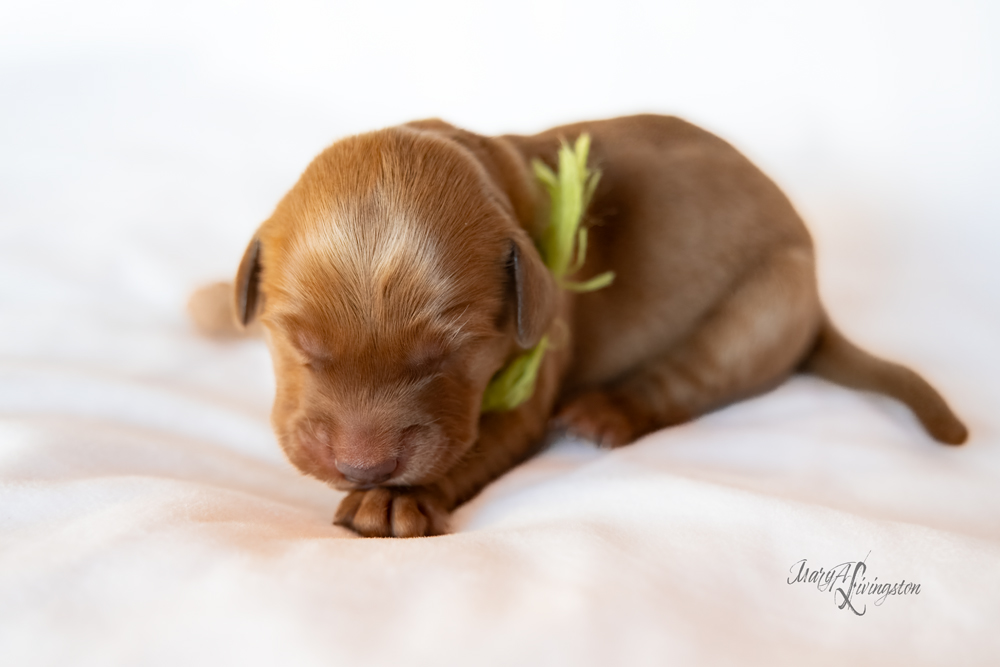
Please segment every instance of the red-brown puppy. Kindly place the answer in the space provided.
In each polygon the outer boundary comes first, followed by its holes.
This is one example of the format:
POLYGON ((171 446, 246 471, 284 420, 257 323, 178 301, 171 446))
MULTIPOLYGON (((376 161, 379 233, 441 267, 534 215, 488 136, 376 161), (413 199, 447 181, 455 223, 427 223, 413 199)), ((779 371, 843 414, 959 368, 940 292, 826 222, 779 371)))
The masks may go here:
MULTIPOLYGON (((847 385, 886 393, 908 404, 938 441, 963 443, 967 431, 933 389, 912 371, 874 358, 850 344, 830 325, 817 296, 811 238, 788 200, 772 182, 726 142, 677 118, 646 115, 570 125, 532 136, 481 137, 438 121, 424 121, 340 140, 318 156, 251 241, 236 277, 236 316, 243 325, 259 319, 273 357, 278 388, 271 421, 288 458, 303 471, 350 493, 337 509, 336 522, 369 536, 417 536, 443 532, 449 512, 536 449, 553 417, 570 430, 612 447, 775 386, 799 368, 847 385), (576 296, 558 289, 531 240, 538 237, 547 203, 533 178, 529 162, 537 157, 554 168, 560 140, 572 141, 584 131, 592 135, 591 165, 603 174, 589 211, 590 237, 586 262, 575 278, 582 280, 612 269, 617 277, 609 288, 576 296), (547 334, 558 343, 544 358, 533 398, 511 412, 480 414, 483 391, 494 373, 547 334)), ((191 304, 197 320, 220 320, 217 287, 196 295, 191 304)))

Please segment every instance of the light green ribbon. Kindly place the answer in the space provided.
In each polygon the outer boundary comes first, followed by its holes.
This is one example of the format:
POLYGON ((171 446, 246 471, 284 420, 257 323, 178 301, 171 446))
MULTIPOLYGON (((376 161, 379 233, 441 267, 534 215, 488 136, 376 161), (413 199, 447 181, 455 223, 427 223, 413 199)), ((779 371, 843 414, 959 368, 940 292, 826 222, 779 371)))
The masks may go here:
MULTIPOLYGON (((573 147, 563 141, 558 153, 558 170, 554 172, 537 158, 532 161, 533 172, 549 195, 549 221, 536 245, 545 264, 561 288, 577 292, 589 292, 608 286, 614 281, 614 273, 609 271, 582 282, 569 281, 566 277, 578 271, 584 264, 587 246, 587 229, 580 225, 600 178, 600 173, 587 168, 590 139, 589 134, 581 134, 573 147)), ((541 362, 550 344, 546 334, 536 346, 515 358, 493 376, 484 393, 481 410, 485 412, 512 410, 528 400, 533 394, 541 362)))

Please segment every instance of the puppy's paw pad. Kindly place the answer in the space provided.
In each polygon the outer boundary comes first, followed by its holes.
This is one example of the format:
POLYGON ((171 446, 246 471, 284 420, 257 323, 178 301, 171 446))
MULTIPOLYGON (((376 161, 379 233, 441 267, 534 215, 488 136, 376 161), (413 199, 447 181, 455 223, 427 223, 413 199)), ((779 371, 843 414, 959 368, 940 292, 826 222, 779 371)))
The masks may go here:
POLYGON ((348 528, 365 537, 415 537, 442 534, 446 529, 447 512, 437 494, 422 489, 378 488, 354 491, 343 499, 335 515, 334 523, 348 528))
POLYGON ((631 415, 606 392, 594 391, 580 396, 570 401, 555 417, 555 422, 572 434, 593 441, 602 447, 614 448, 626 445, 635 440, 639 432, 631 415))

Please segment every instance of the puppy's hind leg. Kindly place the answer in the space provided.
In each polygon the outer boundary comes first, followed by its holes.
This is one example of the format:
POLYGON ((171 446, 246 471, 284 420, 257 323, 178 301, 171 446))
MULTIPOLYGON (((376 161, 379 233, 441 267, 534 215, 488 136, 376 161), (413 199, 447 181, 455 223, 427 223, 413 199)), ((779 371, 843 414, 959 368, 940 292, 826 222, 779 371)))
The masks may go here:
POLYGON ((607 385, 571 398, 557 414, 555 421, 573 433, 608 447, 619 447, 657 429, 685 422, 728 403, 770 389, 791 374, 810 348, 822 317, 816 288, 812 250, 806 247, 791 247, 775 251, 740 280, 736 287, 680 343, 607 385))
POLYGON ((236 315, 234 299, 234 286, 227 282, 218 282, 200 288, 193 292, 187 304, 188 314, 199 333, 207 337, 219 339, 234 339, 257 335, 259 331, 259 325, 255 322, 246 327, 240 324, 236 315))

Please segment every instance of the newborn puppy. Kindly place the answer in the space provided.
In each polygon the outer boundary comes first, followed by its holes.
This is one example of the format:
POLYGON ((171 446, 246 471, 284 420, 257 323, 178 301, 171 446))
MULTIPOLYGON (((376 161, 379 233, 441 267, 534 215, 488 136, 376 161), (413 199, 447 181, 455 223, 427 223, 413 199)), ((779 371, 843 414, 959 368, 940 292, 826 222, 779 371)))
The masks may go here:
MULTIPOLYGON (((335 522, 367 536, 418 536, 442 533, 450 511, 537 449, 551 421, 607 447, 623 446, 656 429, 684 422, 730 402, 768 390, 801 369, 845 385, 885 393, 907 403, 935 439, 958 445, 967 431, 936 392, 914 372, 863 353, 835 330, 818 300, 811 238, 789 201, 773 183, 726 142, 677 118, 645 115, 564 126, 533 136, 482 137, 434 119, 339 140, 319 155, 256 233, 240 265, 235 285, 235 316, 243 326, 259 320, 272 355, 278 386, 271 420, 281 446, 297 468, 349 493, 337 509, 335 522), (611 269, 617 274, 611 287, 580 295, 559 289, 533 244, 547 219, 547 198, 533 178, 530 160, 538 158, 555 170, 558 147, 586 132, 593 138, 589 164, 603 174, 588 211, 589 241, 585 264, 572 278, 582 281, 611 269), (546 335, 554 342, 544 356, 532 398, 512 411, 481 413, 482 394, 495 373, 546 335)), ((193 313, 217 311, 217 286, 192 298, 193 313)))

